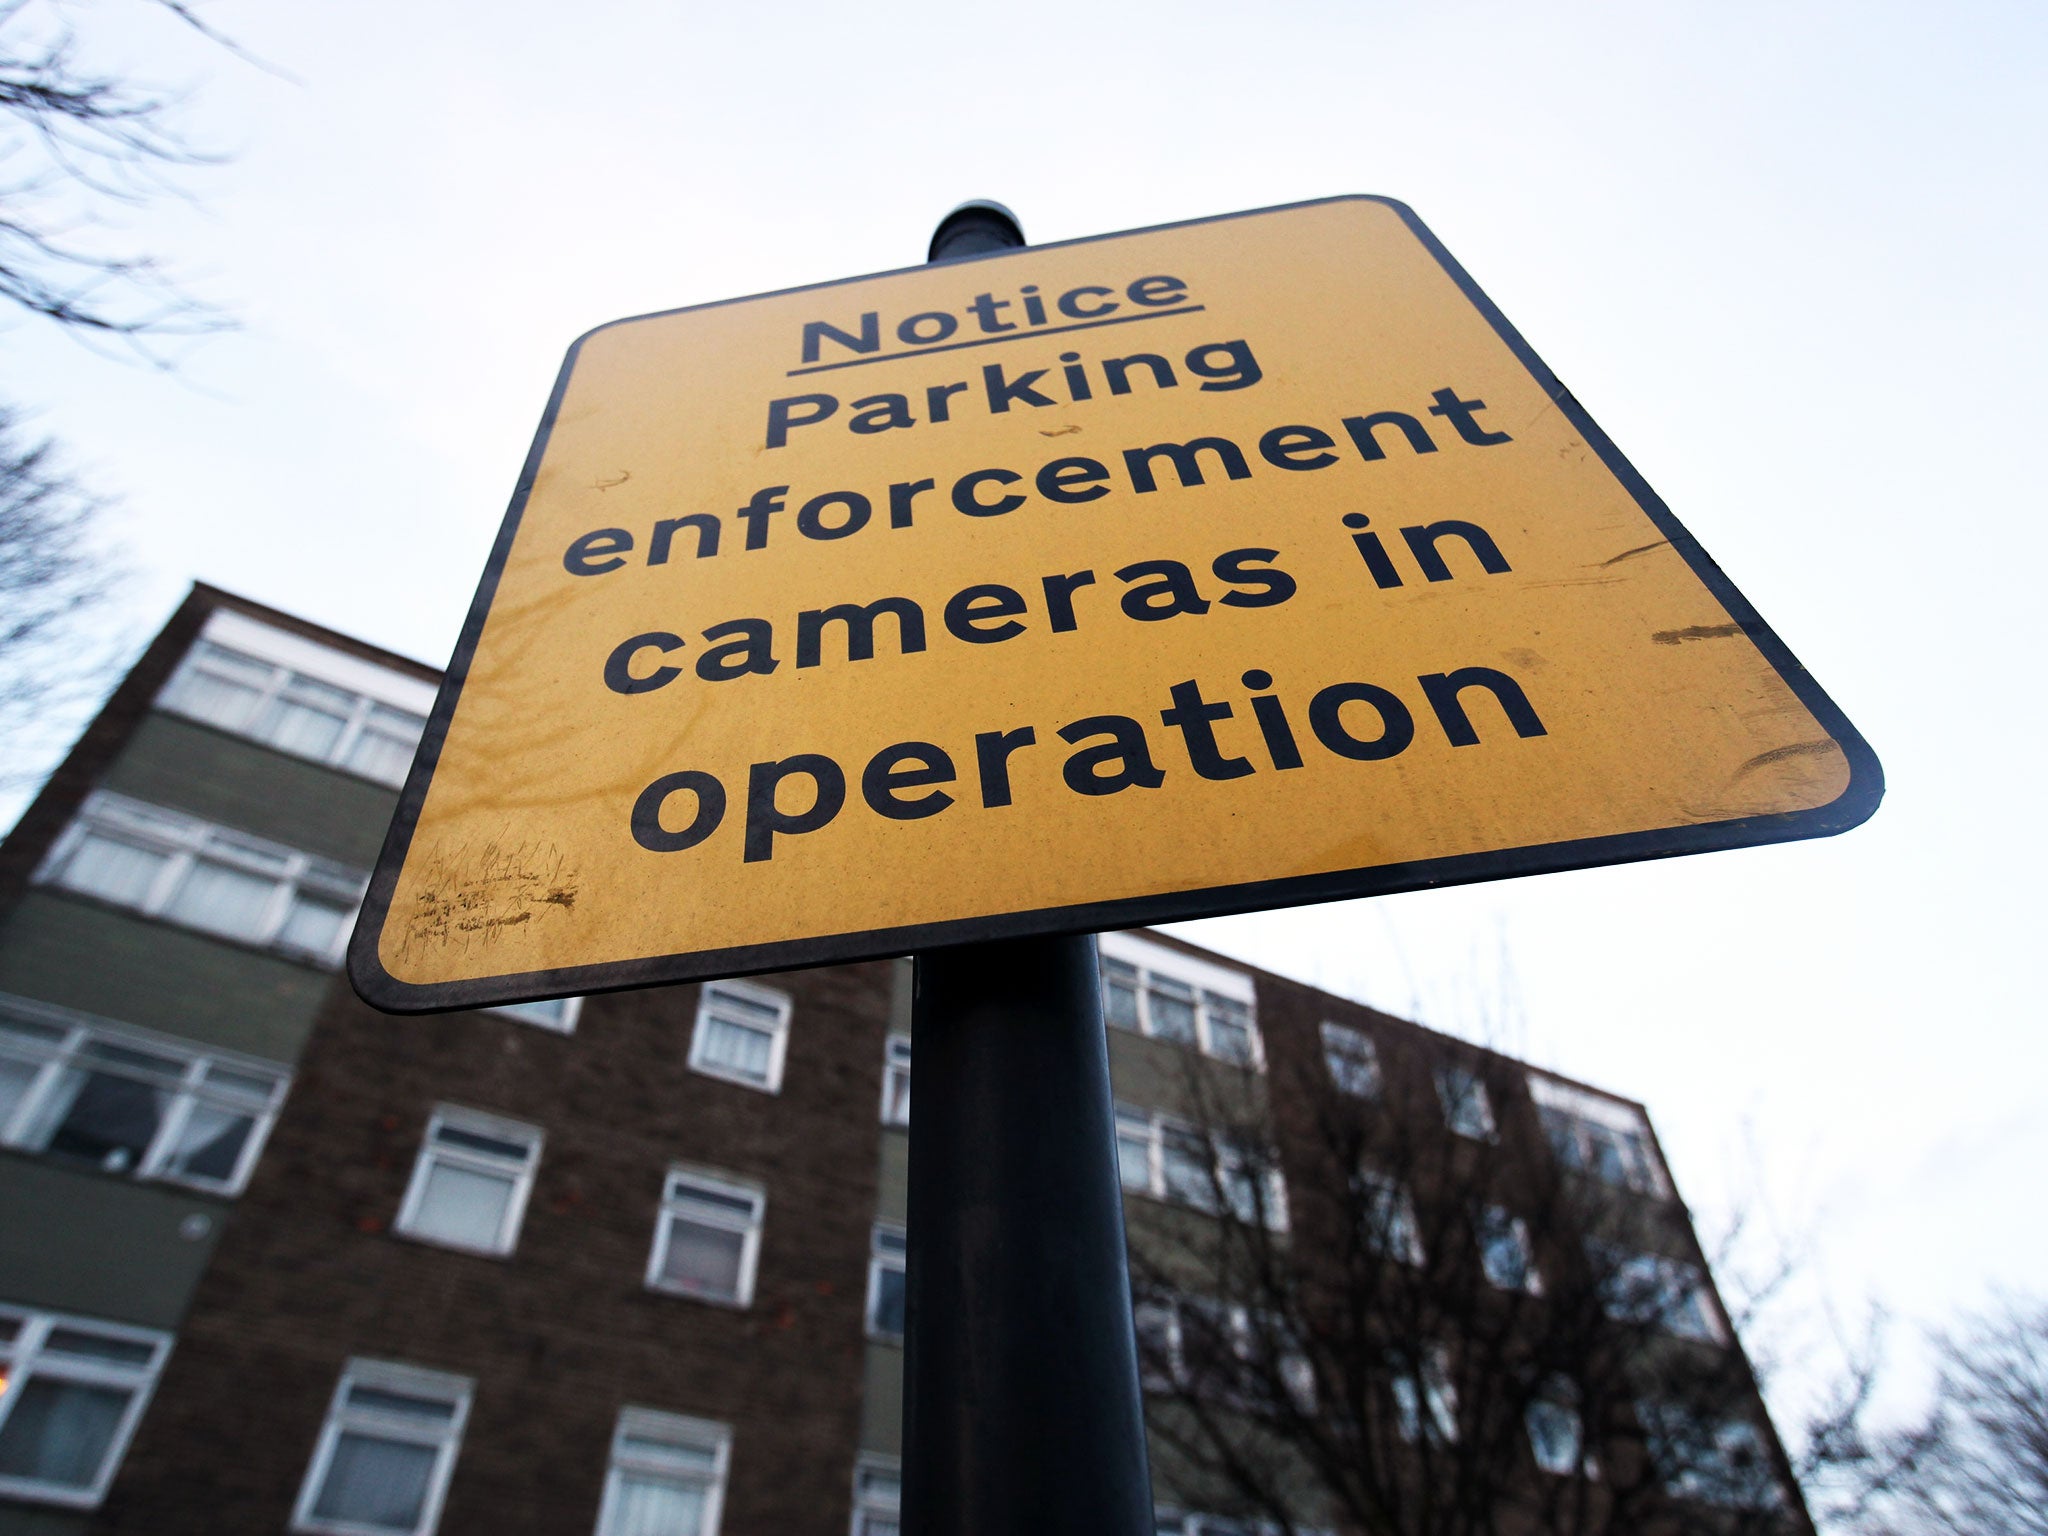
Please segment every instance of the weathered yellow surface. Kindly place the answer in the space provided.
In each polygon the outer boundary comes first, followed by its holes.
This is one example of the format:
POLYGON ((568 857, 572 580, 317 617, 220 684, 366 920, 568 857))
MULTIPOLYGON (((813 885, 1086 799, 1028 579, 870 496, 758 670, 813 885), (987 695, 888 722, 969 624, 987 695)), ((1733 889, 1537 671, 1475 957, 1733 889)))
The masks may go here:
MULTIPOLYGON (((376 952, 393 979, 418 986, 1009 914, 1668 829, 1827 806, 1849 785, 1846 755, 1477 307, 1389 204, 1351 199, 933 268, 613 324, 580 342, 419 817, 376 952), (750 767, 820 753, 845 771, 846 804, 819 830, 772 837, 769 858, 743 858, 750 767), (1310 728, 1310 700, 1327 686, 1358 680, 1390 690, 1413 716, 1413 743, 1381 761, 1338 756, 1310 728), (1060 727, 1100 714, 1137 720, 1163 782, 1091 796, 1067 787, 1060 727), (631 835, 632 806, 650 782, 683 769, 714 775, 727 796, 722 822, 693 848, 650 852, 631 835), (906 741, 941 747, 957 770, 948 807, 918 820, 880 816, 862 799, 861 772, 878 750, 906 741), (792 376, 807 321, 855 332, 872 309, 886 353, 906 315, 953 314, 957 347, 792 376), (906 655, 883 617, 871 659, 849 661, 843 625, 826 627, 819 665, 797 665, 798 614, 888 596, 920 605, 926 648, 906 655), (1492 668, 1520 686, 1544 733, 1520 735, 1487 689, 1460 694, 1479 742, 1456 747, 1417 679, 1469 667, 1492 668), (1120 567, 1167 559, 1186 565, 1209 608, 1144 622, 1125 614, 1120 567), (1184 680, 1234 712, 1213 724, 1220 753, 1251 764, 1238 778, 1201 777, 1182 733, 1160 720, 1184 680), (743 617, 770 621, 775 671, 710 682, 695 674, 712 626, 743 617), (1198 486, 1156 461, 1157 491, 1137 492, 1123 452, 1205 436, 1236 443, 1250 472, 1232 480, 1211 453, 1198 486), (954 593, 987 582, 1021 594, 1023 632, 998 643, 963 643, 943 618, 954 593), (1268 550, 1298 590, 1269 606, 1226 606, 1214 559, 1245 548, 1268 550), (1427 581, 1398 530, 1451 518, 1479 525, 1511 569, 1490 575, 1467 540, 1438 540, 1451 580, 1427 581), (681 649, 636 653, 630 669, 683 668, 667 686, 621 695, 602 680, 613 648, 646 631, 677 635, 681 649), (1328 468, 1284 470, 1259 455, 1261 436, 1286 425, 1314 426, 1335 440, 1328 468), (1009 757, 1012 803, 985 806, 975 736, 1029 726, 1037 740, 1009 757), (1033 489, 1041 466, 1074 455, 1105 466, 1107 495, 1063 506, 1033 489), (797 509, 835 489, 869 497, 870 521, 841 538, 804 537, 797 509), (1187 353, 1235 341, 1257 361, 1256 384, 1203 391, 1187 353), (1023 477, 976 493, 1028 498, 1002 515, 964 516, 949 500, 956 479, 995 466, 1023 477), (1072 330, 1050 301, 1085 284, 1109 289, 1129 322, 1072 330), (1376 432, 1385 458, 1364 459, 1341 421, 1390 410, 1416 418, 1436 451, 1415 453, 1397 423, 1376 432), (829 392, 837 413, 764 447, 770 400, 829 392), (1278 769, 1247 702, 1256 690, 1278 695, 1303 762, 1278 769), (1051 404, 991 412, 981 370, 994 363, 1011 379, 1036 368, 1051 404), (656 522, 696 512, 721 519, 715 557, 681 529, 665 564, 645 563, 656 522), (564 551, 600 528, 632 535, 619 569, 572 575, 564 551), (1403 584, 1380 588, 1341 518, 1368 514, 1403 584), (854 401, 902 393, 916 426, 856 434, 854 401), (1070 632, 1053 630, 1041 578, 1086 570, 1070 632), (1111 395, 1100 364, 1144 352, 1167 360, 1178 383, 1161 389, 1143 364, 1111 395), (768 486, 790 487, 756 550, 737 511, 768 486), (988 339, 968 304, 986 292, 1026 334, 988 339), (1151 275, 1179 279, 1185 302, 1147 308, 1127 288, 1151 275), (1429 405, 1442 389, 1473 406, 1474 444, 1429 405), (908 528, 890 526, 889 485, 923 479, 908 528), (1070 400, 1058 358, 1079 352, 1094 398, 1070 400), (927 389, 956 380, 948 421, 927 420, 927 389), (1023 284, 1049 304, 1046 327, 1025 323, 1023 284)), ((810 805, 815 780, 792 771, 780 792, 785 813, 810 805)), ((686 790, 662 807, 669 831, 690 825, 699 804, 686 790)), ((1379 734, 1373 708, 1354 702, 1340 716, 1355 737, 1379 734)), ((827 337, 822 362, 858 355, 827 337)))

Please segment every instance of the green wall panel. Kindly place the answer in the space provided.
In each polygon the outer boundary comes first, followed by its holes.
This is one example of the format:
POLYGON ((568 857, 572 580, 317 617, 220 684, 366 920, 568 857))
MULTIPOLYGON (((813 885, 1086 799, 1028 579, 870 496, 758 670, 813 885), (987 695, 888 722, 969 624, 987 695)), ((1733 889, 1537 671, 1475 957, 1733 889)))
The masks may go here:
POLYGON ((145 718, 103 780, 104 788, 192 814, 366 871, 374 862, 398 801, 395 790, 172 715, 153 712, 145 718))
POLYGON ((218 1239, 225 1211, 218 1202, 160 1185, 147 1184, 71 1168, 24 1155, 0 1154, 0 1300, 157 1328, 175 1329, 218 1239), (206 1229, 189 1235, 182 1229, 189 1217, 203 1219, 206 1229))
POLYGON ((295 1061, 328 988, 337 983, 335 973, 257 952, 45 889, 30 892, 0 928, 0 990, 281 1062, 295 1061))

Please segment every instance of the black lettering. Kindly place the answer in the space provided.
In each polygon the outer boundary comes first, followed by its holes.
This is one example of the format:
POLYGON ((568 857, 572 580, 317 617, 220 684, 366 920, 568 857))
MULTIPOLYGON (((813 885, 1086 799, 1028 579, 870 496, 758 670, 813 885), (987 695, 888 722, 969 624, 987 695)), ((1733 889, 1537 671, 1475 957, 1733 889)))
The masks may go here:
POLYGON ((966 515, 980 517, 1003 515, 1022 505, 1026 498, 1020 494, 1007 494, 993 504, 981 503, 973 493, 983 483, 1013 484, 1023 477, 1000 467, 972 472, 957 481, 952 490, 952 501, 956 508, 966 515))
POLYGON ((1210 605, 1201 595, 1187 566, 1171 559, 1137 562, 1115 571, 1117 578, 1129 583, 1148 577, 1155 579, 1130 587, 1121 598, 1122 609, 1129 617, 1142 621, 1164 620, 1183 613, 1200 615, 1207 612, 1210 605))
POLYGON ((1066 291, 1056 303, 1061 313, 1073 319, 1091 319, 1111 313, 1121 307, 1117 302, 1113 301, 1092 308, 1082 308, 1080 301, 1081 295, 1098 295, 1106 297, 1114 293, 1112 288, 1095 285, 1085 285, 1066 291))
POLYGON ((1278 605, 1290 599, 1299 590, 1291 575, 1270 565, 1260 568, 1251 562, 1269 562, 1277 557, 1278 550, 1248 548, 1228 551, 1218 556, 1212 564, 1212 571, 1217 577, 1234 586, 1259 588, 1258 592, 1234 592, 1223 595, 1218 601, 1227 606, 1253 608, 1278 605))
POLYGON ((1259 453, 1271 465, 1284 470, 1301 471, 1325 468, 1337 462, 1336 454, 1327 451, 1334 446, 1334 439, 1316 427, 1295 425, 1275 428, 1262 435, 1259 444, 1259 453))
POLYGON ((1057 735, 1073 746, 1091 736, 1105 735, 1111 738, 1107 743, 1078 751, 1069 756, 1062 768, 1062 777, 1069 789, 1078 794, 1093 796, 1109 795, 1130 787, 1158 788, 1166 775, 1152 763, 1145 731, 1138 721, 1121 715, 1102 715, 1082 719, 1060 729, 1057 735))
POLYGON ((1418 680, 1451 745, 1458 747, 1478 744, 1480 738, 1463 707, 1459 694, 1468 688, 1481 687, 1490 692, 1521 739, 1547 735, 1547 731, 1518 683, 1505 673, 1486 667, 1465 667, 1450 673, 1421 676, 1418 680))
POLYGON ((1015 616, 1029 611, 1023 596, 1010 587, 996 584, 980 584, 961 590, 948 602, 944 611, 944 622, 949 632, 962 641, 975 644, 989 644, 1009 639, 1023 632, 1026 627, 1015 620, 1015 616))
POLYGON ((1379 427, 1389 425, 1397 427, 1405 436, 1411 449, 1418 454, 1434 452, 1437 448, 1418 420, 1402 413, 1387 411, 1364 417, 1347 417, 1341 420, 1362 458, 1369 461, 1383 460, 1385 455, 1374 434, 1379 427))
POLYGON ((1044 377, 1048 369, 1037 369, 1026 372, 1013 381, 1006 381, 1002 364, 988 364, 982 370, 990 412, 999 414, 1007 413, 1013 403, 1020 402, 1036 407, 1050 406, 1056 402, 1033 387, 1036 382, 1044 377))
POLYGON ((843 772, 832 759, 820 754, 798 754, 780 761, 752 764, 749 773, 746 821, 743 843, 743 862, 759 862, 771 859, 776 835, 799 835, 815 831, 832 821, 844 804, 845 785, 843 772), (811 777, 816 790, 810 807, 800 812, 783 812, 778 805, 778 793, 784 781, 800 775, 811 777))
POLYGON ((695 846, 710 836, 722 821, 726 806, 725 791, 720 781, 709 773, 685 770, 658 777, 638 795, 630 815, 630 831, 635 843, 651 852, 680 852, 695 846), (661 823, 661 812, 670 797, 685 790, 694 794, 697 808, 689 825, 678 831, 670 831, 661 823))
POLYGON ((1083 457, 1067 457, 1043 465, 1036 477, 1035 484, 1040 495, 1051 501, 1068 504, 1085 503, 1109 494, 1108 486, 1100 484, 1109 478, 1108 468, 1094 459, 1083 457))
POLYGON ((630 670, 631 663, 641 650, 653 649, 666 653, 682 649, 685 643, 680 636, 665 632, 648 632, 627 639, 614 648, 604 664, 603 679, 609 689, 624 696, 655 691, 681 675, 682 668, 671 665, 658 666, 644 676, 635 677, 630 670))
MULTIPOLYGON (((1260 693, 1250 698, 1253 712, 1275 770, 1297 769, 1303 766, 1303 760, 1282 704, 1276 694, 1260 693)), ((1251 669, 1242 674, 1241 682, 1247 689, 1266 689, 1272 686, 1272 675, 1260 669, 1251 669)))
POLYGON ((871 660, 875 653, 875 628, 878 615, 889 612, 897 621, 901 654, 921 653, 926 647, 922 609, 912 600, 902 597, 886 597, 865 605, 846 603, 819 610, 805 610, 798 615, 796 666, 804 669, 822 664, 822 635, 826 623, 844 623, 847 634, 847 661, 871 660))
POLYGON ((1494 445, 1510 441, 1509 433, 1487 431, 1476 423, 1475 412, 1486 408, 1484 400, 1460 400, 1452 389, 1438 389, 1432 397, 1436 403, 1428 413, 1449 419, 1463 441, 1473 445, 1494 445))
POLYGON ((781 485, 762 488, 756 491, 748 504, 738 510, 737 515, 747 523, 746 549, 751 550, 766 547, 769 516, 783 509, 788 486, 781 485))
POLYGON ((1203 473, 1196 456, 1201 451, 1214 452, 1231 480, 1248 478, 1251 472, 1241 451, 1234 442, 1222 437, 1202 437, 1183 444, 1158 444, 1147 448, 1125 450, 1123 457, 1135 491, 1146 494, 1157 489, 1151 465, 1153 459, 1163 456, 1170 460, 1183 487, 1204 485, 1203 473))
POLYGON ((1125 291, 1132 302, 1149 307, 1171 307, 1186 298, 1186 282, 1173 277, 1160 275, 1141 278, 1131 283, 1125 291))
POLYGON ((862 354, 876 352, 880 348, 879 312, 869 312, 862 315, 860 334, 856 336, 826 322, 809 322, 804 325, 802 335, 802 362, 814 363, 819 361, 822 340, 830 339, 854 352, 862 354))
POLYGON ((1012 731, 978 733, 975 739, 978 771, 981 785, 981 803, 985 809, 1011 805, 1012 797, 1008 759, 1018 749, 1036 744, 1035 728, 1027 726, 1012 731))
POLYGON ((1049 613, 1052 632, 1072 632, 1078 627, 1071 594, 1078 588, 1094 585, 1096 581, 1093 571, 1086 570, 1074 573, 1046 575, 1041 582, 1049 613))
POLYGON ((949 396, 968 390, 969 385, 964 381, 927 387, 927 411, 929 420, 934 423, 944 423, 950 420, 949 396))
POLYGON ((1092 389, 1079 353, 1070 351, 1060 354, 1059 360, 1065 365, 1062 371, 1072 400, 1076 402, 1084 402, 1092 399, 1092 389))
POLYGON ((1490 535, 1475 523, 1458 520, 1445 520, 1428 525, 1405 527, 1399 531, 1426 578, 1432 582, 1453 580, 1452 572, 1436 547, 1438 540, 1448 535, 1462 538, 1487 574, 1505 574, 1511 569, 1490 535))
POLYGON ((836 491, 819 495, 806 502, 798 513, 798 530, 806 537, 816 540, 834 540, 856 533, 870 521, 872 510, 870 501, 864 494, 848 491, 836 491), (823 510, 836 504, 846 507, 845 520, 835 526, 826 524, 823 510))
POLYGON ((1028 321, 1033 326, 1041 326, 1046 324, 1047 318, 1043 299, 1037 296, 1038 291, 1035 285, 1026 284, 1020 289, 1028 321))
POLYGON ((1184 362, 1191 373, 1208 381, 1198 387, 1204 391, 1232 391, 1255 385, 1263 378, 1262 370, 1243 339, 1196 347, 1188 352, 1184 362), (1221 364, 1204 361, 1217 353, 1222 353, 1226 361, 1221 364))
POLYGON ((721 520, 713 514, 700 513, 659 520, 653 526, 647 561, 648 566, 667 563, 674 534, 685 527, 694 528, 697 534, 696 557, 700 559, 715 556, 718 552, 721 530, 721 520))
POLYGON ((935 482, 930 478, 909 482, 900 482, 891 485, 889 494, 890 524, 894 529, 912 527, 912 507, 915 496, 934 488, 935 482))
POLYGON ((954 782, 958 776, 951 758, 939 747, 929 743, 912 741, 894 744, 875 754, 862 773, 861 790, 867 805, 878 814, 894 820, 918 820, 938 813, 954 803, 954 797, 940 789, 922 796, 905 798, 900 791, 954 782))
POLYGON ((995 315, 996 311, 1010 307, 1010 300, 997 300, 990 294, 984 293, 976 297, 967 307, 977 318, 983 334, 995 334, 1018 330, 1014 322, 998 322, 995 315))
POLYGON ((1309 712, 1311 728, 1322 745, 1335 754, 1352 760, 1371 761, 1391 758, 1407 748, 1414 738, 1413 717, 1398 697, 1386 689, 1360 682, 1331 684, 1312 698, 1309 712), (1369 704, 1378 714, 1381 727, 1379 736, 1369 740, 1354 736, 1345 728, 1341 716, 1342 705, 1355 702, 1369 704))
POLYGON ((626 529, 608 528, 588 532, 573 541, 563 555, 563 566, 570 574, 582 576, 602 574, 623 566, 626 562, 621 556, 634 548, 632 535, 626 529))
MULTIPOLYGON (((1353 541, 1377 586, 1382 590, 1402 587, 1404 583, 1376 533, 1362 532, 1353 535, 1353 541)), ((1359 513, 1350 513, 1341 518, 1345 526, 1356 529, 1369 528, 1370 517, 1359 513)))
POLYGON ((830 418, 839 406, 835 396, 819 393, 777 399, 770 402, 765 447, 774 449, 786 445, 789 428, 813 424, 830 418), (811 412, 801 416, 794 414, 796 407, 811 406, 811 412))
POLYGON ((700 679, 713 682, 732 680, 751 674, 769 675, 777 669, 779 662, 772 653, 773 631, 769 621, 750 617, 721 622, 701 632, 704 640, 721 642, 702 652, 697 660, 696 671, 700 679))
POLYGON ((910 428, 916 424, 905 395, 893 393, 883 393, 850 402, 857 413, 848 423, 848 429, 856 434, 871 435, 894 429, 910 428))
POLYGON ((910 346, 930 345, 946 340, 958 329, 958 318, 948 312, 922 312, 911 316, 900 322, 896 333, 900 342, 910 346), (931 327, 926 327, 925 322, 931 322, 931 327))
POLYGON ((1201 778, 1212 780, 1229 780, 1249 775, 1255 771, 1248 758, 1223 756, 1214 735, 1214 722, 1234 716, 1233 708, 1228 703, 1204 701, 1195 679, 1171 685, 1169 691, 1174 707, 1161 712, 1162 723, 1182 732, 1192 767, 1201 778))
POLYGON ((1155 354, 1135 354, 1126 358, 1106 359, 1101 365, 1106 381, 1113 395, 1127 395, 1132 392, 1127 373, 1132 365, 1143 364, 1151 374, 1154 384, 1160 388, 1177 387, 1177 381, 1167 360, 1155 354))

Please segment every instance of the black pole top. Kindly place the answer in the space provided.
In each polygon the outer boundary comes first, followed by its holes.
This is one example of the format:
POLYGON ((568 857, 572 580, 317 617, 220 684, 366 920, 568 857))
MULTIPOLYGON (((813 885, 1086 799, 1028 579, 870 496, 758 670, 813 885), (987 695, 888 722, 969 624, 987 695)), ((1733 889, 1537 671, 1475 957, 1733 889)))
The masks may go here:
POLYGON ((933 234, 928 251, 928 263, 943 262, 1005 249, 1022 248, 1026 243, 1020 221, 1009 209, 994 201, 974 200, 963 203, 942 219, 933 234))

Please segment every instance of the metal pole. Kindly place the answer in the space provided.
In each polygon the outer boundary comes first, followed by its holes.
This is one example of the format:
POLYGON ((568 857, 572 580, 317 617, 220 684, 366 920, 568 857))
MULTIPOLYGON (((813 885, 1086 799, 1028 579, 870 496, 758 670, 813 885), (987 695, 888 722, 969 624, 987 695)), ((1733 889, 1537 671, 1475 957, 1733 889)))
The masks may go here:
MULTIPOLYGON (((966 945, 916 956, 908 1219, 906 1377, 903 1529, 909 1536, 1152 1536, 1153 1522, 1095 941, 1083 936, 966 945)), ((968 204, 942 222, 932 241, 932 261, 1024 244, 1014 218, 995 204, 968 204)))

